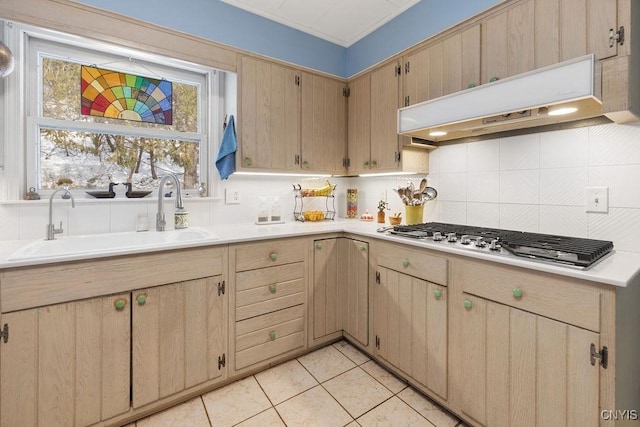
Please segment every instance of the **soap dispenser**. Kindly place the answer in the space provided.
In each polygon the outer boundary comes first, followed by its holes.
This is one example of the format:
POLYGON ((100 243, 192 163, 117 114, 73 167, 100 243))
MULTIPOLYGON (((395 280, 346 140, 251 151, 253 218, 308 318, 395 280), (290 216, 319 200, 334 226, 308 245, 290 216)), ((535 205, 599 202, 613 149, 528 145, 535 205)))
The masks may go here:
POLYGON ((271 222, 280 222, 281 220, 281 211, 279 202, 279 198, 276 196, 271 207, 271 212, 270 216, 271 222))
POLYGON ((266 199, 266 197, 260 197, 259 199, 258 216, 257 222, 260 223, 268 223, 269 219, 268 209, 266 199))

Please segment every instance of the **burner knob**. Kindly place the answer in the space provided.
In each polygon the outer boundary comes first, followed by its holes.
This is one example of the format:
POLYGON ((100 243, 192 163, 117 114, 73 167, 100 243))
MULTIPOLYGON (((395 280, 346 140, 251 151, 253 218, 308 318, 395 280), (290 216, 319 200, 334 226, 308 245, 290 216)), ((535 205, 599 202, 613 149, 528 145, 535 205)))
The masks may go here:
POLYGON ((434 232, 433 235, 433 241, 441 241, 443 238, 441 232, 434 232))
POLYGON ((499 239, 493 239, 489 245, 489 249, 493 251, 498 251, 501 249, 501 245, 500 244, 499 239))
POLYGON ((447 236, 447 241, 450 242, 456 242, 457 240, 457 238, 456 233, 448 233, 447 236))
POLYGON ((461 238, 461 244, 466 245, 470 244, 470 237, 467 235, 462 235, 461 238))
POLYGON ((482 237, 477 237, 475 242, 475 246, 478 247, 484 247, 486 244, 483 239, 482 237))

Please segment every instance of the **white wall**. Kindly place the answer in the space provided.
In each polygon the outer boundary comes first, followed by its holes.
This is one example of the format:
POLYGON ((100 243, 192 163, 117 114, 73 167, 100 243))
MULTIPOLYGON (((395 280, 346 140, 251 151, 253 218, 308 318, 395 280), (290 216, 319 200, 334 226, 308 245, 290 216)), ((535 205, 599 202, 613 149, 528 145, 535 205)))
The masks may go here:
MULTIPOLYGON (((428 184, 438 189, 439 197, 426 205, 424 220, 456 223, 611 240, 617 249, 640 252, 640 127, 611 125, 551 132, 445 146, 431 152, 428 184), (584 188, 590 186, 609 187, 609 213, 585 213, 584 188)), ((237 222, 252 222, 256 219, 260 195, 271 201, 279 196, 284 220, 293 221, 294 195, 292 184, 297 183, 313 188, 321 186, 325 178, 246 176, 233 175, 221 184, 223 196, 226 187, 240 190, 241 204, 228 206, 220 199, 185 199, 191 225, 218 227, 237 222)), ((126 199, 104 200, 82 199, 73 210, 67 201, 55 200, 54 222, 64 221, 66 234, 77 234, 134 231, 138 214, 148 214, 153 228, 158 200, 148 199, 137 201, 126 199)), ((346 188, 357 188, 359 193, 359 213, 369 212, 375 214, 379 200, 385 193, 392 212, 402 211, 403 207, 393 188, 406 184, 408 177, 371 177, 367 178, 329 178, 337 187, 335 207, 339 217, 346 217, 346 188)), ((48 204, 44 200, 37 202, 3 202, 0 206, 0 240, 43 238, 47 221, 48 204)), ((305 209, 324 209, 324 199, 305 199, 305 209)), ((417 184, 420 176, 409 178, 417 184)), ((165 203, 171 213, 172 203, 165 203)))

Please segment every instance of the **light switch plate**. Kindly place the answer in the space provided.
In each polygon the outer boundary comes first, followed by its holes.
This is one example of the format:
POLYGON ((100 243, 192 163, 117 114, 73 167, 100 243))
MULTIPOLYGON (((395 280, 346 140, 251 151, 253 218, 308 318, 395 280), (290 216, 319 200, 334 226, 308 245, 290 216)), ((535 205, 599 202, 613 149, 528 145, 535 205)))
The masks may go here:
POLYGON ((240 191, 237 189, 225 189, 225 203, 228 204, 239 204, 240 202, 240 191))
POLYGON ((608 187, 587 187, 585 190, 585 200, 586 212, 593 212, 608 213, 608 187))

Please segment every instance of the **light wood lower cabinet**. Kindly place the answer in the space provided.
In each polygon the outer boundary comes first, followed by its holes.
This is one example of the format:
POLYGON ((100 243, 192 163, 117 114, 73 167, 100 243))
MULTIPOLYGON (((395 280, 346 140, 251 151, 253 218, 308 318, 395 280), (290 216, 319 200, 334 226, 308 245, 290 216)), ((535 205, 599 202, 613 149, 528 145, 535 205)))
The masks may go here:
POLYGON ((227 331, 226 325, 227 313, 223 281, 221 275, 147 289, 133 292, 132 311, 132 402, 134 409, 205 382, 223 378, 225 374, 227 331))
POLYGON ((77 425, 82 426, 96 423, 127 412, 130 404, 130 294, 121 294, 3 314, 2 320, 10 326, 11 338, 0 346, 1 358, 1 391, 0 426, 38 426, 77 425))
POLYGON ((590 364, 590 349, 592 344, 600 349, 600 334, 468 294, 464 294, 464 302, 462 349, 465 394, 461 405, 464 413, 482 425, 491 426, 578 426, 583 427, 598 426, 599 417, 599 382, 600 366, 590 364))
POLYGON ((341 237, 334 238, 314 240, 314 266, 311 301, 312 306, 311 323, 312 336, 310 342, 320 342, 325 337, 333 338, 339 336, 343 331, 351 338, 356 340, 364 346, 368 346, 369 321, 369 243, 364 241, 341 237))
POLYGON ((448 358, 447 345, 447 288, 403 273, 379 266, 376 273, 375 302, 375 327, 377 355, 442 398, 447 399, 448 358))

